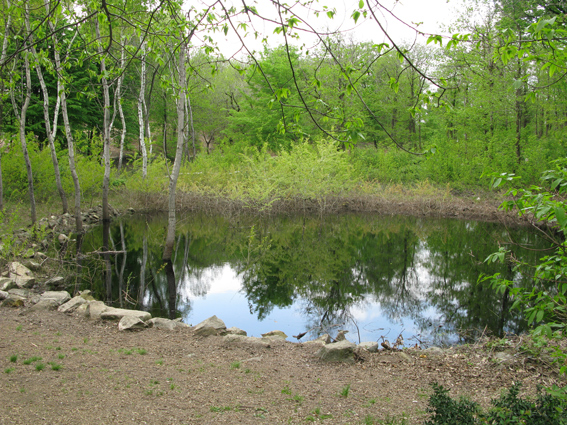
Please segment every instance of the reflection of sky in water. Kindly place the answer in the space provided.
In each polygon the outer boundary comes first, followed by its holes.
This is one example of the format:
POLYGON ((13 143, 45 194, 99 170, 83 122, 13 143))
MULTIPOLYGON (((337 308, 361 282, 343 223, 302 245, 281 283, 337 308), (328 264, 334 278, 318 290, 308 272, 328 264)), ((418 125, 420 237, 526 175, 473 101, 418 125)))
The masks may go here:
MULTIPOLYGON (((185 323, 195 325, 215 314, 224 321, 227 327, 235 326, 246 331, 249 336, 259 337, 264 333, 274 330, 279 330, 287 333, 289 341, 297 341, 291 336, 307 331, 308 319, 302 311, 303 300, 297 299, 292 306, 284 308, 275 307, 263 321, 258 321, 256 314, 251 312, 246 297, 241 291, 242 279, 228 263, 220 267, 213 267, 203 270, 198 277, 190 276, 180 285, 182 299, 190 299, 191 307, 189 313, 182 318, 185 323), (200 291, 193 289, 202 287, 203 283, 210 288, 204 296, 194 295, 200 291)), ((418 341, 413 337, 419 336, 420 330, 411 317, 401 317, 396 320, 384 316, 379 302, 373 301, 374 296, 369 294, 365 302, 350 309, 350 314, 353 320, 333 329, 332 336, 339 328, 348 330, 347 339, 356 343, 360 341, 382 341, 382 336, 392 343, 402 331, 407 346, 418 341)), ((414 292, 424 299, 429 277, 423 267, 418 267, 419 272, 424 274, 424 279, 419 275, 419 286, 416 281, 409 285, 410 291, 414 292)), ((434 307, 428 307, 420 313, 422 317, 430 318, 434 322, 438 316, 434 307)), ((302 341, 308 340, 317 335, 311 334, 304 337, 302 341)))

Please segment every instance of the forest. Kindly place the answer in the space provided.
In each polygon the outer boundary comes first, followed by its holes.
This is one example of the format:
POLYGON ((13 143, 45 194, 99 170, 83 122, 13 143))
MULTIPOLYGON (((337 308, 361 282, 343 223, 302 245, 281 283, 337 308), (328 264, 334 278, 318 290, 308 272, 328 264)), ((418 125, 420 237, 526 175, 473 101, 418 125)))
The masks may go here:
POLYGON ((332 21, 338 14, 346 14, 353 23, 365 20, 382 30, 385 8, 376 1, 361 1, 350 10, 338 10, 321 2, 298 2, 291 6, 277 1, 260 6, 234 5, 220 1, 189 4, 177 1, 145 2, 21 1, 5 0, 2 4, 2 50, 0 54, 2 94, 1 116, 0 208, 7 202, 30 203, 32 224, 36 220, 35 202, 61 203, 63 212, 69 211, 67 197, 74 198, 75 211, 80 211, 81 202, 108 202, 109 192, 174 193, 177 183, 185 190, 264 204, 285 197, 316 199, 392 184, 412 185, 425 183, 457 191, 485 189, 494 173, 521 176, 519 188, 537 182, 542 172, 553 167, 552 162, 565 156, 565 128, 567 121, 564 43, 566 14, 561 2, 522 0, 478 0, 462 2, 455 20, 446 27, 452 36, 421 33, 416 25, 414 43, 396 41, 385 32, 386 42, 357 41, 354 33, 319 31, 314 22, 332 21), (219 42, 225 36, 241 48, 228 58, 219 42), (267 35, 256 30, 261 21, 274 29, 267 35))

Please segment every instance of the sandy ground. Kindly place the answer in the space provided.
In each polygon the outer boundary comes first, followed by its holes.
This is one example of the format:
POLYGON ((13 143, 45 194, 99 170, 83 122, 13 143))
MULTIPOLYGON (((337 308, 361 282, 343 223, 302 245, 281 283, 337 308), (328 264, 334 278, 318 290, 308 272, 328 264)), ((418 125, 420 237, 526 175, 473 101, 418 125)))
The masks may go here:
POLYGON ((170 332, 154 329, 132 332, 119 332, 115 322, 97 322, 56 312, 35 313, 23 308, 2 307, 0 311, 0 381, 1 395, 0 424, 214 424, 219 423, 266 424, 322 422, 330 424, 422 424, 427 415, 426 409, 432 381, 451 389, 452 396, 465 395, 485 406, 515 381, 522 382, 524 391, 533 394, 537 384, 549 385, 559 381, 554 368, 513 350, 522 344, 521 340, 503 346, 493 343, 449 349, 436 356, 417 349, 405 349, 406 356, 390 351, 367 353, 353 365, 322 362, 315 354, 318 348, 312 345, 282 341, 272 342, 269 348, 228 343, 220 336, 195 337, 191 327, 170 332), (495 356, 498 352, 487 350, 487 346, 507 348, 514 358, 502 364, 495 356))

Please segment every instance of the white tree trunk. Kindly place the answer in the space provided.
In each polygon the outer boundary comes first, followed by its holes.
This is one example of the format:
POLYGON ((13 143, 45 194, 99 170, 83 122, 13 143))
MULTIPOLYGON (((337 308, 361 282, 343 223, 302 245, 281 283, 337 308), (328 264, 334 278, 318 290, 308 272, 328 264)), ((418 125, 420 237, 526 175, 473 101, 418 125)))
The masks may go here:
MULTIPOLYGON (((104 102, 103 107, 103 154, 104 166, 105 164, 102 191, 102 208, 103 222, 109 222, 110 218, 108 198, 109 193, 110 171, 110 143, 109 124, 110 118, 109 113, 110 107, 109 84, 106 75, 106 60, 101 43, 98 46, 98 53, 101 61, 100 68, 104 102)), ((99 19, 95 18, 95 26, 96 36, 99 41, 101 39, 99 19)))
POLYGON ((143 163, 142 168, 142 176, 144 180, 147 175, 147 153, 145 141, 144 130, 145 126, 144 113, 144 105, 145 101, 144 98, 145 94, 146 78, 146 58, 145 43, 142 43, 141 47, 142 57, 140 83, 140 89, 138 99, 138 109, 139 131, 139 140, 143 163))
MULTIPOLYGON (((2 51, 0 57, 0 66, 5 68, 5 64, 10 30, 12 17, 9 12, 5 24, 4 33, 4 37, 2 45, 2 51)), ((2 153, 0 149, 0 212, 2 212, 4 207, 3 188, 2 170, 1 163, 1 155, 2 153)), ((11 5, 9 0, 7 0, 6 2, 8 10, 11 5)), ((4 89, 4 85, 2 82, 2 90, 4 89)))
POLYGON ((123 111, 122 104, 122 96, 121 91, 124 78, 125 74, 125 65, 126 61, 125 54, 125 39, 123 36, 121 39, 121 51, 120 68, 122 71, 122 73, 118 79, 115 91, 114 98, 114 108, 113 115, 110 126, 110 129, 112 129, 117 111, 120 117, 122 126, 119 151, 118 170, 120 171, 122 167, 124 148, 125 139, 126 133, 126 123, 123 111))
MULTIPOLYGON (((60 98, 58 95, 53 116, 53 123, 51 126, 51 121, 49 109, 49 95, 39 60, 40 59, 35 48, 32 44, 31 51, 33 55, 35 64, 35 68, 40 84, 43 96, 43 110, 46 132, 51 155, 52 164, 53 164, 57 189, 62 202, 62 207, 63 213, 68 213, 68 205, 67 198, 62 186, 58 160, 54 142, 57 131, 57 127, 60 105, 60 98)), ((31 34, 31 31, 28 19, 26 25, 27 32, 31 34)), ((32 43, 34 38, 30 37, 32 43)), ((57 50, 57 45, 53 47, 57 50)))
POLYGON ((186 42, 182 42, 179 48, 178 79, 180 85, 177 102, 177 142, 176 153, 172 172, 169 178, 169 192, 168 215, 168 227, 163 256, 164 261, 171 261, 173 248, 175 240, 176 216, 176 186, 180 170, 182 158, 184 141, 185 113, 185 99, 187 95, 185 62, 186 60, 186 50, 187 46, 186 42))
MULTIPOLYGON (((54 55, 58 81, 57 85, 58 89, 58 96, 60 100, 66 138, 67 142, 69 167, 74 185, 74 211, 76 232, 80 234, 83 232, 83 228, 81 212, 81 201, 80 184, 75 164, 74 147, 74 142, 68 116, 66 96, 66 89, 63 76, 63 71, 61 63, 61 57, 58 42, 57 34, 55 31, 55 24, 50 20, 48 20, 54 47, 54 55)), ((49 0, 46 0, 44 4, 48 15, 50 14, 49 5, 49 0)))

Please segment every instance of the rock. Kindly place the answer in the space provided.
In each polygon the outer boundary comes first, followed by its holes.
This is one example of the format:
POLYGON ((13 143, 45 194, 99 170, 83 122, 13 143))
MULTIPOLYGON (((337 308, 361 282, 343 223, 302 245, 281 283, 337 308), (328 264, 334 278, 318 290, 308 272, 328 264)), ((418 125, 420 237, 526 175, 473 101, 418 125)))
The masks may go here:
POLYGON ((345 340, 336 343, 324 345, 318 350, 316 354, 322 361, 331 362, 335 362, 354 363, 354 350, 356 345, 349 341, 345 340))
POLYGON ((139 317, 131 315, 124 315, 120 320, 118 326, 119 331, 132 330, 138 330, 143 329, 148 326, 139 317))
POLYGON ((498 352, 494 354, 493 359, 498 362, 500 363, 513 362, 515 357, 511 354, 504 351, 501 352, 498 352))
POLYGON ((378 343, 376 342, 368 341, 364 341, 366 342, 362 342, 357 346, 363 348, 370 352, 377 352, 378 350, 378 343))
POLYGON ((65 280, 64 277, 58 276, 56 276, 49 279, 45 282, 45 285, 48 287, 58 288, 63 286, 65 280))
POLYGON ((219 335, 220 331, 212 326, 202 326, 197 329, 197 326, 195 329, 194 333, 196 336, 205 337, 216 335, 219 335))
POLYGON ((76 310, 80 305, 88 303, 85 299, 80 296, 75 296, 77 297, 74 297, 70 300, 59 306, 58 311, 64 313, 70 313, 76 310))
POLYGON ((30 270, 24 266, 20 263, 16 262, 13 262, 8 265, 9 272, 9 276, 16 284, 20 288, 28 288, 32 286, 35 282, 35 278, 30 270))
POLYGON ((91 295, 91 291, 89 290, 84 290, 79 292, 79 296, 84 299, 88 301, 95 301, 95 298, 91 295))
POLYGON ((4 299, 8 298, 9 294, 10 293, 0 290, 0 300, 4 300, 4 299))
POLYGON ((223 337, 223 340, 227 343, 240 343, 254 346, 264 348, 270 348, 270 343, 263 339, 258 338, 232 334, 228 334, 223 337))
POLYGON ((47 291, 40 295, 42 300, 49 299, 54 300, 58 303, 58 307, 59 306, 64 303, 71 299, 71 298, 70 294, 66 291, 47 291))
POLYGON ((3 291, 7 291, 17 286, 14 280, 10 278, 6 278, 2 277, 1 279, 0 277, 0 290, 3 291))
POLYGON ((335 339, 336 342, 338 342, 346 340, 345 334, 349 332, 348 330, 340 330, 338 333, 336 338, 335 339))
MULTIPOLYGON (((30 260, 26 260, 25 262, 25 266, 31 270, 36 272, 40 270, 41 270, 41 265, 38 263, 34 261, 30 260)), ((33 255, 33 250, 32 253, 33 255)))
POLYGON ((215 329, 220 333, 224 333, 226 330, 226 326, 224 322, 215 315, 203 321, 197 325, 196 325, 194 329, 196 333, 202 328, 205 327, 211 327, 215 329))
POLYGON ((87 303, 79 305, 77 309, 75 311, 78 315, 84 317, 88 319, 89 318, 87 309, 88 307, 88 301, 87 303))
POLYGON ((262 334, 262 337, 266 338, 269 340, 284 340, 288 337, 287 336, 284 332, 277 330, 275 330, 262 334))
POLYGON ((181 322, 167 319, 163 318, 153 318, 146 322, 148 326, 166 330, 175 330, 176 328, 187 327, 187 325, 181 322))
POLYGON ((147 321, 151 318, 151 314, 147 312, 143 311, 135 310, 131 310, 116 308, 108 307, 107 310, 101 313, 100 318, 104 320, 120 320, 126 316, 139 318, 143 322, 147 321))
POLYGON ((30 307, 29 311, 44 311, 53 310, 57 309, 60 304, 59 304, 57 300, 48 298, 46 299, 42 299, 31 307, 30 307))
POLYGON ((87 306, 85 314, 86 317, 94 320, 98 320, 101 319, 101 314, 109 309, 109 307, 101 301, 91 301, 87 303, 87 306))
POLYGON ((402 351, 401 351, 396 354, 404 361, 410 363, 414 363, 414 359, 406 353, 402 351))
POLYGON ((422 351, 422 355, 429 357, 435 358, 444 356, 444 352, 441 348, 437 347, 430 347, 422 351))
POLYGON ((314 340, 304 342, 303 344, 312 344, 323 345, 330 344, 331 342, 331 338, 329 334, 323 334, 316 339, 314 340))
POLYGON ((19 288, 14 288, 7 291, 12 297, 16 297, 20 298, 24 300, 30 297, 30 291, 29 289, 19 288))
POLYGON ((18 299, 10 297, 6 298, 8 299, 3 300, 1 304, 0 305, 3 307, 12 307, 16 308, 17 307, 22 307, 24 306, 24 302, 22 299, 18 299))
POLYGON ((236 327, 230 327, 232 328, 228 328, 226 331, 227 334, 238 335, 247 336, 247 332, 236 327))
POLYGON ((130 207, 129 209, 128 207, 128 211, 131 215, 132 214, 136 211, 134 209, 130 207))
POLYGON ((66 235, 61 233, 61 234, 58 235, 58 242, 63 245, 69 241, 69 239, 66 235))
POLYGON ((392 348, 388 340, 386 340, 382 342, 381 345, 385 350, 391 350, 392 348))

